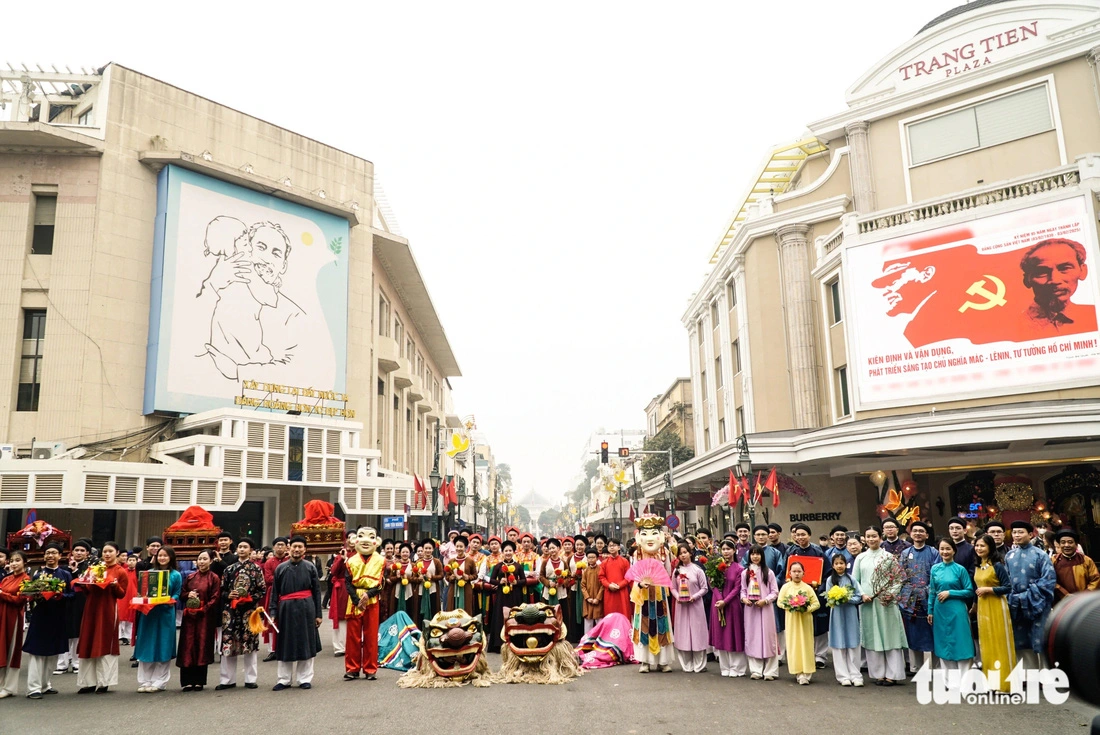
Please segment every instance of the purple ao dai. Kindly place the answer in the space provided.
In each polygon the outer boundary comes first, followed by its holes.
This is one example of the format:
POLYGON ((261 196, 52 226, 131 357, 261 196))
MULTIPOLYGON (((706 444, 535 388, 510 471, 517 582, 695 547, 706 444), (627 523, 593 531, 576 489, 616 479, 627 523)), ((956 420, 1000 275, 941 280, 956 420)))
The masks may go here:
POLYGON ((743 568, 735 562, 729 565, 725 572, 725 582, 721 588, 713 590, 710 614, 710 626, 709 637, 711 646, 716 650, 740 652, 744 651, 744 620, 741 599, 741 583, 743 568), (724 608, 725 626, 721 625, 719 609, 713 606, 719 600, 727 602, 724 608))
POLYGON ((778 655, 775 609, 775 602, 778 596, 778 586, 775 573, 769 570, 767 583, 759 582, 762 571, 756 571, 760 594, 750 594, 750 571, 747 567, 742 574, 740 597, 751 602, 762 599, 769 603, 765 608, 754 605, 744 606, 744 649, 748 657, 758 659, 768 659, 778 655))

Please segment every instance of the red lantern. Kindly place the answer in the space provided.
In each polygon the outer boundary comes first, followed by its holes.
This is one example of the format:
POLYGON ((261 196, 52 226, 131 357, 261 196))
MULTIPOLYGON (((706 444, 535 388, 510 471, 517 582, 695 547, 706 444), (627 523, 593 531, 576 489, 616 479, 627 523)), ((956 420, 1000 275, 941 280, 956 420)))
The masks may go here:
POLYGON ((903 482, 901 486, 903 496, 906 500, 910 500, 918 493, 918 485, 914 480, 910 479, 903 482))
POLYGON ((889 510, 887 510, 885 506, 879 504, 877 511, 878 516, 883 519, 887 518, 890 514, 889 510))

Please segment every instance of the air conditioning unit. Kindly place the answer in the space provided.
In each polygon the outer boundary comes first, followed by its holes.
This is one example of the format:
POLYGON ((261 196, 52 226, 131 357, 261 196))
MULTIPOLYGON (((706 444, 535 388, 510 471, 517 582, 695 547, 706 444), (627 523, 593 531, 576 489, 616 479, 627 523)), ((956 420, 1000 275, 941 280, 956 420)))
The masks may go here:
POLYGON ((50 441, 39 442, 35 441, 32 446, 31 458, 35 460, 41 460, 52 459, 66 451, 64 442, 48 442, 50 441))
POLYGON ((7 460, 12 460, 16 459, 15 446, 11 444, 0 444, 0 461, 7 460))

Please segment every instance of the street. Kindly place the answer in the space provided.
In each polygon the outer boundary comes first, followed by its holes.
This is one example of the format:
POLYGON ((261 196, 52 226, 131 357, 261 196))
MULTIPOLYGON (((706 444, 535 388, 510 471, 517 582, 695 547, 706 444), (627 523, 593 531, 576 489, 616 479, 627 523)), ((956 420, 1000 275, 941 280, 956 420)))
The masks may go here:
MULTIPOLYGON (((178 690, 178 671, 174 666, 169 691, 149 696, 136 693, 135 671, 122 659, 119 685, 108 694, 76 696, 76 676, 69 674, 53 677, 60 694, 35 701, 19 696, 0 702, 0 735, 23 734, 67 722, 84 734, 162 735, 179 731, 270 732, 405 732, 411 724, 419 732, 475 731, 486 734, 555 731, 663 734, 727 732, 742 728, 809 735, 814 724, 827 724, 829 732, 856 732, 881 728, 909 734, 963 732, 973 735, 1031 732, 1082 733, 1096 711, 1073 699, 1063 705, 977 706, 919 706, 912 686, 843 688, 834 681, 831 668, 820 670, 810 687, 799 687, 783 668, 779 682, 722 679, 714 662, 706 674, 639 674, 634 665, 590 672, 564 686, 496 685, 486 688, 411 690, 397 688, 398 671, 381 670, 376 682, 342 680, 342 660, 325 651, 317 659, 313 690, 272 692, 276 663, 260 663, 260 689, 214 692, 212 686, 201 692, 184 694, 178 690)), ((492 671, 499 667, 499 656, 489 656, 492 671)), ((211 668, 211 683, 216 683, 216 665, 211 668)), ((24 673, 19 691, 26 692, 24 673)))

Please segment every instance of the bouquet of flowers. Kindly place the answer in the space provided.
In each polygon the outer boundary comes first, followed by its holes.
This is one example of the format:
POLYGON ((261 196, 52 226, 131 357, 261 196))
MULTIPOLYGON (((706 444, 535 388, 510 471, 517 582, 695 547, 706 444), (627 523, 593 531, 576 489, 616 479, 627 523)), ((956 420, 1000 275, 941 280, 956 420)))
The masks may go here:
POLYGON ((23 596, 30 597, 39 596, 47 600, 58 594, 62 594, 64 590, 64 583, 62 579, 51 576, 43 576, 36 579, 27 579, 22 582, 19 589, 19 594, 23 596))
MULTIPOLYGON (((725 584, 725 575, 728 565, 721 557, 717 557, 703 563, 705 572, 709 586, 713 589, 719 590, 723 588, 725 584)), ((699 560, 701 561, 706 558, 703 557, 699 560)))
POLYGON ((786 599, 786 607, 793 612, 808 612, 810 602, 806 595, 802 594, 796 594, 786 599))
POLYGON ((868 595, 873 600, 877 599, 883 607, 897 601, 897 596, 906 580, 907 574, 898 559, 889 553, 876 567, 872 573, 871 584, 872 594, 868 595))
POLYGON ((503 585, 502 590, 504 594, 509 594, 511 590, 511 586, 515 584, 516 578, 514 574, 516 570, 516 566, 513 564, 509 564, 505 566, 505 571, 507 572, 506 583, 503 585))
POLYGON ((846 604, 850 602, 855 591, 849 586, 836 585, 830 588, 826 595, 826 603, 827 607, 831 608, 846 604))
POLYGON ((197 598, 188 597, 185 602, 185 609, 195 611, 201 610, 203 604, 201 599, 197 598))
POLYGON ((73 583, 105 587, 107 583, 106 578, 106 566, 104 562, 100 561, 89 566, 84 573, 79 576, 73 583))

